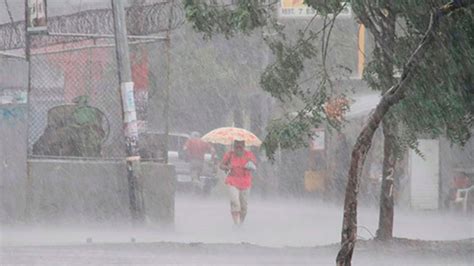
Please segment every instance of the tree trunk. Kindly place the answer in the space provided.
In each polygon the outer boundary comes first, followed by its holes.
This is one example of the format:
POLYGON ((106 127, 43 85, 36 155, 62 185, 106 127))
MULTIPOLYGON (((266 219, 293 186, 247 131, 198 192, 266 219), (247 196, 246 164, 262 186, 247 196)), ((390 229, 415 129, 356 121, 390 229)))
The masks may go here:
MULTIPOLYGON (((395 154, 396 150, 397 121, 392 116, 388 115, 382 121, 384 140, 384 153, 382 175, 382 180, 380 197, 379 224, 378 229, 375 237, 380 240, 387 240, 393 238, 393 222, 394 210, 393 197, 394 171, 396 163, 396 158, 395 154)), ((381 40, 385 43, 381 43, 385 48, 385 53, 381 53, 381 61, 384 67, 382 71, 382 86, 388 88, 395 83, 393 76, 393 65, 394 51, 396 14, 393 0, 387 2, 387 11, 386 16, 381 18, 382 23, 381 28, 381 40)))
POLYGON ((390 119, 390 117, 386 117, 383 121, 384 147, 383 172, 382 184, 380 198, 379 223, 376 238, 380 240, 387 240, 393 238, 393 228, 394 206, 393 194, 396 159, 395 152, 396 154, 396 144, 395 137, 396 131, 395 126, 396 122, 390 119))
POLYGON ((341 248, 337 256, 337 265, 344 266, 351 265, 352 256, 357 236, 357 196, 359 188, 359 178, 368 152, 372 144, 372 138, 382 119, 389 109, 396 102, 392 102, 385 94, 367 123, 363 128, 352 151, 352 155, 348 181, 345 196, 343 222, 341 238, 341 248))

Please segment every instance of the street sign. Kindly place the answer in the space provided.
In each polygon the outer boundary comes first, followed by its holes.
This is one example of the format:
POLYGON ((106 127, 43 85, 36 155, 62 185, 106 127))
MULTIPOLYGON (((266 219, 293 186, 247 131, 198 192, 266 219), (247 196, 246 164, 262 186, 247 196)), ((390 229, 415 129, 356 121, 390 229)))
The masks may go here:
POLYGON ((47 32, 47 7, 46 0, 26 0, 27 7, 26 11, 27 33, 40 33, 47 32))
MULTIPOLYGON (((316 14, 316 10, 304 4, 304 0, 280 0, 279 16, 289 18, 299 18, 312 17, 316 14)), ((344 8, 338 16, 350 16, 352 12, 349 3, 343 3, 345 4, 344 8)))
POLYGON ((304 0, 281 0, 280 12, 280 16, 285 17, 298 17, 313 16, 316 12, 314 9, 304 4, 304 0))

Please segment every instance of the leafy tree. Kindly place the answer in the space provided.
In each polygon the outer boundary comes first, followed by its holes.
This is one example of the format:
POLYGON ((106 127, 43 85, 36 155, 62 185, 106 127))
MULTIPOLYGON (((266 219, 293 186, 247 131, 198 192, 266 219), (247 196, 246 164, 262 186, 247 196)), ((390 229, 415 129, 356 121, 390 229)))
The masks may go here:
MULTIPOLYGON (((453 85, 451 86, 441 83, 432 76, 433 71, 447 72, 439 65, 433 64, 437 55, 459 53, 472 57, 471 49, 450 49, 440 44, 443 36, 448 36, 459 20, 464 24, 463 19, 468 19, 465 14, 454 15, 441 24, 440 19, 455 10, 473 3, 458 1, 447 4, 430 13, 430 20, 425 19, 428 15, 425 10, 430 10, 425 6, 418 9, 421 4, 408 1, 397 8, 395 1, 353 1, 353 8, 357 16, 371 31, 375 37, 377 46, 374 64, 379 64, 372 73, 378 78, 378 82, 371 82, 373 87, 379 86, 384 90, 383 97, 360 134, 353 150, 345 201, 342 240, 342 246, 337 258, 338 265, 350 265, 351 259, 356 237, 358 179, 376 128, 383 120, 385 140, 384 155, 384 183, 382 188, 380 220, 378 238, 390 238, 393 221, 393 199, 391 193, 395 149, 397 135, 392 123, 400 119, 410 130, 406 144, 413 148, 417 133, 429 131, 436 136, 445 131, 452 140, 462 143, 470 137, 473 113, 469 105, 473 95, 467 95, 461 89, 469 78, 446 74, 440 76, 453 85), (407 32, 404 39, 408 41, 397 47, 397 42, 395 30, 396 16, 398 10, 405 10, 404 18, 408 25, 416 25, 412 32, 407 32), (425 112, 423 127, 416 127, 420 124, 404 118, 412 118, 414 110, 419 112, 419 108, 399 108, 390 114, 390 108, 402 100, 405 104, 418 103, 425 112), (393 84, 393 64, 403 67, 401 78, 393 84), (438 95, 456 100, 453 102, 436 100, 438 95), (392 211, 391 218, 385 211, 392 211), (424 95, 416 94, 424 90, 424 95), (436 95, 426 95, 427 91, 436 95), (421 29, 427 27, 425 34, 421 29), (412 13, 415 9, 420 13, 412 13), (424 21, 429 21, 428 27, 424 21), (453 128, 453 122, 458 124, 453 128), (400 54, 395 53, 397 48, 400 54), (415 89, 408 90, 409 86, 415 89)), ((449 68, 461 69, 467 65, 451 60, 449 68)), ((468 67, 472 69, 472 60, 468 67)), ((458 27, 457 31, 463 31, 458 27)))
MULTIPOLYGON (((370 63, 365 76, 372 88, 382 90, 383 97, 361 132, 354 147, 346 192, 341 248, 337 258, 338 265, 350 265, 357 232, 357 195, 361 170, 370 147, 375 130, 383 123, 385 139, 384 162, 384 180, 381 199, 380 238, 390 238, 393 225, 393 199, 388 192, 393 185, 392 177, 396 156, 400 150, 397 146, 416 148, 416 138, 420 133, 435 136, 446 134, 451 140, 463 144, 470 136, 470 129, 473 125, 472 92, 472 30, 469 23, 472 19, 472 1, 453 1, 441 7, 442 1, 395 1, 391 0, 369 1, 351 1, 353 10, 358 20, 371 31, 375 38, 374 60, 370 63), (394 67, 403 70, 400 78, 393 77, 394 67), (396 25, 405 23, 402 34, 397 34, 396 25), (452 12, 463 7, 469 7, 458 12, 452 12), (441 23, 440 18, 450 15, 441 23), (423 116, 413 116, 415 111, 423 116)), ((302 106, 296 117, 277 120, 270 127, 263 145, 270 157, 278 145, 284 148, 295 148, 305 144, 312 128, 328 119, 331 124, 337 127, 340 122, 327 116, 324 105, 331 96, 331 82, 325 64, 326 49, 332 27, 330 22, 319 32, 300 30, 295 41, 287 40, 284 35, 281 40, 267 40, 276 58, 276 62, 268 67, 261 77, 261 86, 281 101, 299 100, 302 106), (323 39, 321 55, 321 78, 317 89, 310 90, 301 88, 299 81, 307 60, 314 60, 318 54, 314 41, 323 39)), ((305 0, 321 14, 338 13, 345 3, 337 0, 305 0)), ((233 27, 215 31, 204 27, 208 21, 202 16, 199 20, 189 17, 197 29, 205 28, 208 37, 217 32, 232 36, 233 27)), ((257 23, 249 23, 246 31, 272 23, 271 19, 266 18, 257 23)), ((196 1, 187 1, 187 8, 201 5, 196 1)), ((219 24, 218 16, 211 16, 214 23, 219 24)), ((270 12, 261 12, 261 16, 267 16, 270 12)))
MULTIPOLYGON (((388 239, 392 237, 393 225, 393 188, 396 176, 394 172, 397 157, 401 155, 403 150, 408 147, 416 150, 417 136, 421 135, 435 137, 444 134, 455 143, 464 144, 470 137, 470 129, 472 125, 472 109, 468 106, 472 101, 472 95, 462 89, 469 80, 467 73, 472 73, 472 43, 469 43, 470 27, 467 26, 472 19, 472 11, 467 9, 455 14, 449 18, 437 35, 435 41, 426 55, 427 60, 423 60, 417 69, 416 78, 410 82, 410 86, 417 89, 410 90, 407 97, 393 110, 387 114, 382 123, 384 136, 384 153, 382 191, 380 198, 380 209, 379 228, 377 232, 377 239, 388 239), (452 60, 460 57, 465 59, 471 57, 471 63, 466 63, 462 60, 452 60), (454 41, 452 37, 452 32, 456 32, 458 40, 454 41), (453 44, 459 47, 449 46, 445 44, 453 44), (414 117, 413 111, 420 115, 414 117), (449 69, 455 71, 445 71, 449 69)), ((394 82, 393 72, 394 68, 402 69, 411 52, 416 46, 429 19, 425 11, 441 5, 442 1, 417 2, 385 0, 387 1, 359 1, 354 3, 354 11, 375 37, 377 46, 374 52, 374 59, 369 65, 365 74, 365 78, 373 89, 380 90, 384 93, 394 82), (400 29, 397 34, 396 29, 397 23, 400 29), (400 24, 405 21, 406 26, 400 24)))
POLYGON ((237 32, 242 32, 247 34, 258 28, 265 26, 268 22, 269 16, 269 6, 265 0, 246 0, 236 1, 236 4, 224 4, 220 1, 206 1, 184 0, 184 4, 187 19, 193 22, 194 29, 203 33, 205 37, 210 38, 215 34, 223 34, 227 37, 233 37, 237 32))

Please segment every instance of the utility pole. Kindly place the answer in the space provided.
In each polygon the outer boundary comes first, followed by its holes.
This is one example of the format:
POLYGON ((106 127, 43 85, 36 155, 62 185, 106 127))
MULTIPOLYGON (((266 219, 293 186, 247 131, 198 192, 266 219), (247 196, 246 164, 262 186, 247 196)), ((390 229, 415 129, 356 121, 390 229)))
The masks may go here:
POLYGON ((170 99, 171 77, 171 42, 170 33, 172 24, 173 16, 173 3, 170 2, 170 5, 168 21, 168 27, 166 33, 165 47, 166 49, 166 85, 164 93, 164 107, 163 111, 164 125, 164 154, 163 152, 164 162, 167 164, 169 160, 168 156, 169 144, 169 113, 170 107, 169 103, 170 99))
POLYGON ((133 223, 138 224, 144 222, 144 206, 142 186, 141 181, 137 172, 137 168, 140 162, 140 158, 138 148, 138 131, 134 95, 134 85, 132 79, 128 45, 124 5, 122 0, 111 0, 114 25, 118 74, 120 86, 122 103, 122 113, 124 124, 124 131, 126 146, 126 155, 127 175, 129 190, 130 207, 133 223))
MULTIPOLYGON (((30 117, 30 107, 31 99, 30 101, 31 93, 31 57, 30 40, 30 36, 28 32, 28 23, 29 15, 28 4, 28 0, 25 0, 25 57, 27 65, 27 115, 26 119, 27 123, 27 127, 26 140, 27 146, 26 165, 27 169, 26 196, 26 200, 25 217, 28 221, 31 220, 32 203, 33 185, 33 181, 31 177, 30 165, 29 158, 30 153, 29 144, 30 125, 29 121, 30 117)), ((12 24, 13 26, 13 19, 12 24)))

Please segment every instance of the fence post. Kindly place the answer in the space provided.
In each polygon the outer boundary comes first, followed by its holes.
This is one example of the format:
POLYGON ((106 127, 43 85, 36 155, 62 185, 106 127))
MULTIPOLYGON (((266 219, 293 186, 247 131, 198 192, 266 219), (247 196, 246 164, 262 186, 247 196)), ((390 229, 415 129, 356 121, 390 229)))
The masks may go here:
POLYGON ((27 147, 26 170, 26 176, 25 209, 24 217, 29 223, 32 219, 33 186, 33 181, 31 176, 30 163, 29 159, 30 155, 29 144, 30 130, 30 123, 31 91, 32 86, 31 81, 31 61, 30 36, 28 32, 28 0, 24 0, 25 10, 25 59, 27 63, 27 95, 26 93, 27 100, 26 105, 27 103, 26 125, 27 129, 26 138, 27 147))
POLYGON ((133 223, 144 223, 144 207, 142 186, 137 170, 140 160, 138 148, 138 131, 136 113, 134 98, 134 85, 132 81, 131 68, 129 54, 129 50, 126 27, 125 12, 123 4, 123 0, 111 0, 114 25, 118 74, 121 92, 122 104, 122 111, 124 126, 124 132, 126 144, 126 154, 127 174, 129 190, 130 207, 133 223))

